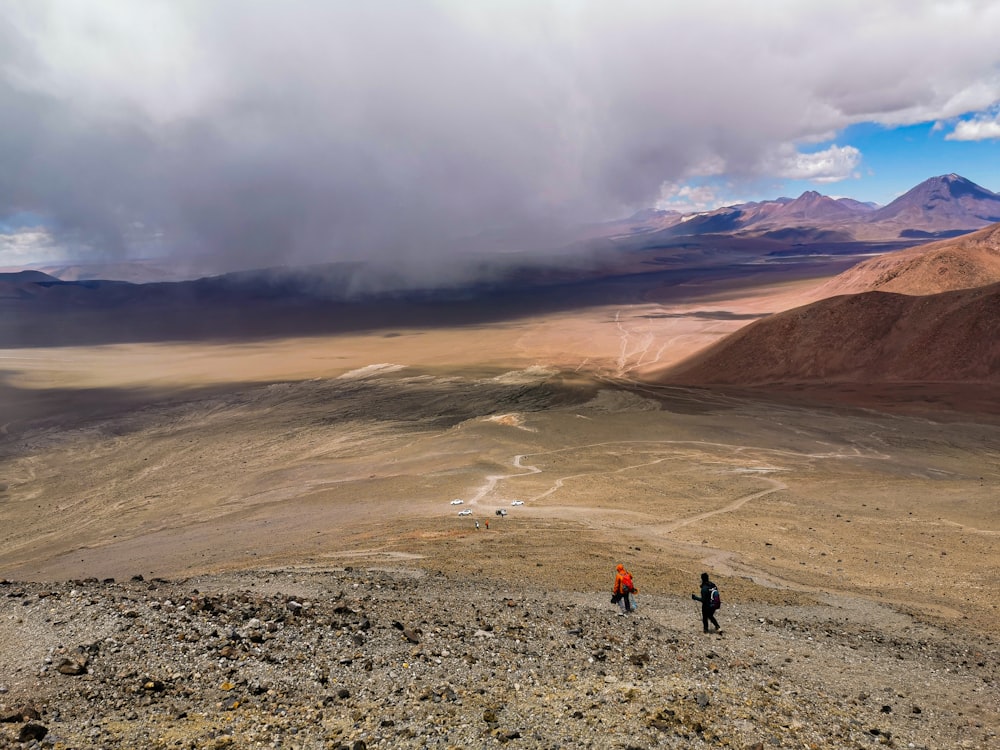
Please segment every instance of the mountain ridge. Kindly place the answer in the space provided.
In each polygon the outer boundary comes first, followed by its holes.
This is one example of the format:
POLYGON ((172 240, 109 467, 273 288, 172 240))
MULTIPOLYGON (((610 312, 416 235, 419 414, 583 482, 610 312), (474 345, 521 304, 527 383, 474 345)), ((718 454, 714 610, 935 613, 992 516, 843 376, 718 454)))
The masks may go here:
POLYGON ((620 224, 634 232, 651 231, 665 237, 675 237, 713 233, 753 236, 788 236, 788 230, 797 230, 805 239, 817 232, 833 233, 841 241, 874 241, 894 239, 933 239, 977 230, 1000 220, 1000 195, 954 173, 928 178, 885 206, 876 206, 849 198, 832 198, 809 189, 795 199, 785 198, 724 206, 708 211, 686 214, 668 211, 656 215, 656 221, 650 222, 649 210, 638 213, 620 224))

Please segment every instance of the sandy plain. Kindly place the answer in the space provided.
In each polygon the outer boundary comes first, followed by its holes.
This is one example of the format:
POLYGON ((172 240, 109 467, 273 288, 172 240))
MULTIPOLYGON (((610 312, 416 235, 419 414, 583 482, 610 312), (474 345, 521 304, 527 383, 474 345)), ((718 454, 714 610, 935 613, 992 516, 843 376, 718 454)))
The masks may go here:
POLYGON ((676 362, 756 317, 808 299, 815 280, 743 288, 693 289, 671 301, 609 306, 454 328, 398 328, 355 334, 221 344, 169 343, 2 350, 0 442, 0 577, 17 580, 193 575, 228 570, 289 567, 320 569, 346 565, 423 569, 591 592, 610 587, 615 562, 626 562, 649 593, 682 594, 693 589, 700 570, 711 570, 730 599, 791 604, 876 600, 915 617, 968 631, 997 633, 1000 620, 992 592, 1000 588, 1000 426, 994 416, 930 405, 890 409, 647 385, 637 375, 676 362), (450 500, 460 498, 473 515, 460 518, 450 500))

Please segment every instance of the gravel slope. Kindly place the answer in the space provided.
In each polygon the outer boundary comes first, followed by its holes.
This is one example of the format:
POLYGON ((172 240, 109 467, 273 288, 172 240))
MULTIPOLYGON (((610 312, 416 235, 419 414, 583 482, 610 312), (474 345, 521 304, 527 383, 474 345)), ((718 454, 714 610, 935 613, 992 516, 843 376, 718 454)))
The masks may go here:
POLYGON ((283 570, 239 572, 184 580, 76 581, 43 584, 4 581, 0 587, 0 747, 111 748, 648 748, 660 747, 803 748, 995 748, 1000 727, 997 684, 1000 649, 993 637, 943 630, 872 603, 843 598, 805 607, 728 601, 719 615, 723 633, 702 635, 697 603, 675 596, 640 593, 638 612, 619 617, 604 591, 562 592, 510 586, 490 579, 458 579, 421 571, 344 569, 321 571, 283 570))

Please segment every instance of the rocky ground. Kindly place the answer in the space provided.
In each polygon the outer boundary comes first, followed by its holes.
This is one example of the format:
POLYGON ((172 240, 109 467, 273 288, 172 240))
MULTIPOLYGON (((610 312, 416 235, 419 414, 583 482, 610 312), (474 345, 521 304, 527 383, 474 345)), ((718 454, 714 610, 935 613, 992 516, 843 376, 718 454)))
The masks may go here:
POLYGON ((1000 744, 1000 645, 994 637, 931 625, 877 604, 846 598, 793 606, 730 601, 723 604, 721 634, 702 634, 697 604, 679 595, 640 594, 638 611, 620 617, 604 591, 551 591, 425 571, 339 568, 228 573, 180 580, 70 581, 59 583, 3 582, 0 586, 0 747, 89 748, 698 748, 991 748, 1000 744))

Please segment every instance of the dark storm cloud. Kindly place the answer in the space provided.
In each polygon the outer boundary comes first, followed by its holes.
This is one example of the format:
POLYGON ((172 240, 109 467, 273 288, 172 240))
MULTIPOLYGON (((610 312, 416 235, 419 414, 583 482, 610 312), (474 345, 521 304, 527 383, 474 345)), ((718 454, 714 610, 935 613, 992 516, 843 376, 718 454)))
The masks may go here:
POLYGON ((986 109, 1000 99, 1000 53, 995 51, 1000 12, 988 3, 838 3, 836 8, 791 2, 672 4, 648 2, 351 2, 195 0, 0 2, 0 160, 0 214, 24 209, 45 213, 64 237, 110 255, 135 253, 153 242, 178 254, 216 258, 220 268, 362 258, 400 276, 423 273, 427 279, 456 267, 452 259, 492 240, 530 249, 560 242, 558 227, 602 218, 655 201, 663 185, 716 171, 743 177, 797 172, 833 180, 858 160, 852 151, 829 152, 825 163, 804 163, 795 145, 858 121, 917 122, 986 109), (968 43, 952 44, 959 28, 968 43))

